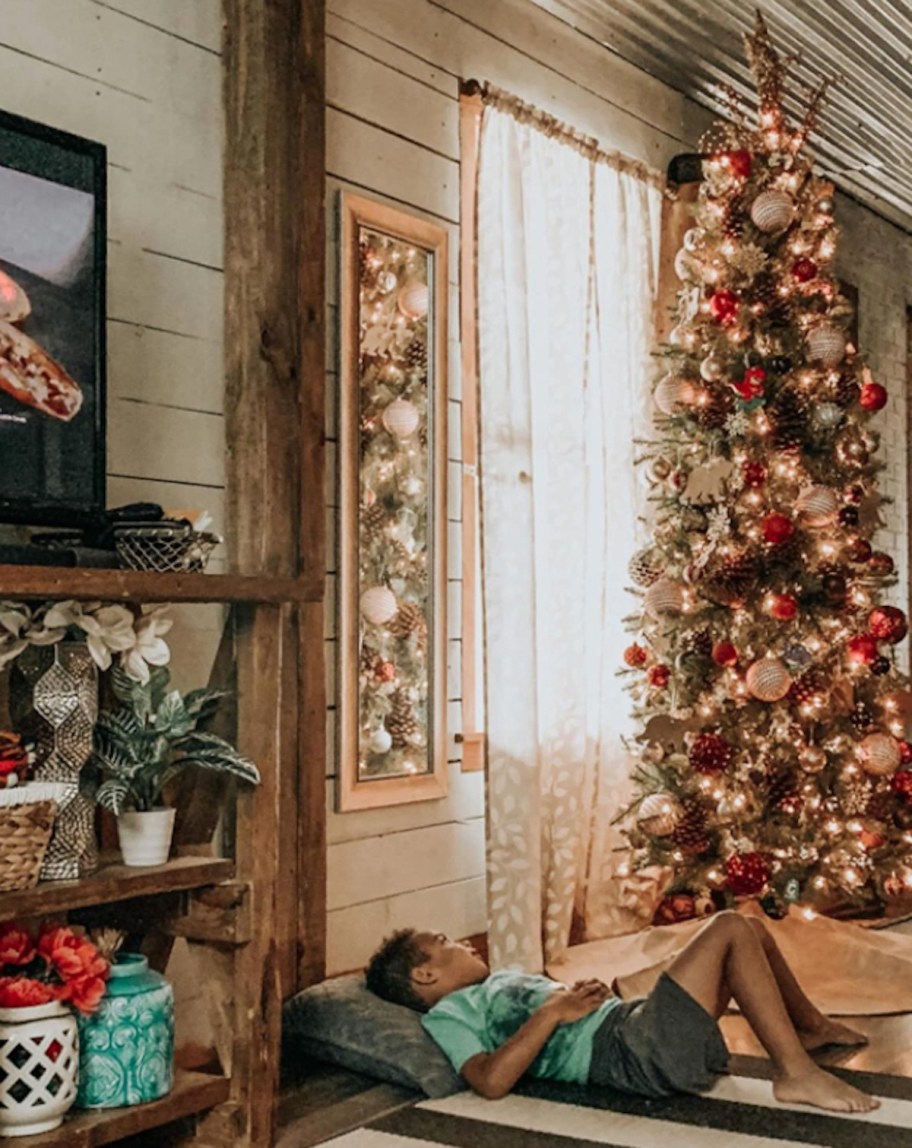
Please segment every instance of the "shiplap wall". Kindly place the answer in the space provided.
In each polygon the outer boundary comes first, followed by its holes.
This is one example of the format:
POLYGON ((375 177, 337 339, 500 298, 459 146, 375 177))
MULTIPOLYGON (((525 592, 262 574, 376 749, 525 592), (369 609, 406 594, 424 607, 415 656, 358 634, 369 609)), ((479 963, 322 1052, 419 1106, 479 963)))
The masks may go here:
MULTIPOLYGON (((222 113, 221 0, 0 0, 0 108, 105 144, 108 150, 108 505, 144 500, 182 509, 208 508, 219 531, 224 518, 222 113)), ((206 681, 222 617, 219 607, 182 610, 173 634, 175 679, 184 686, 206 681)), ((223 551, 213 558, 212 569, 224 566, 223 551)))
MULTIPOLYGON (((461 77, 492 81, 614 147, 662 169, 675 153, 692 150, 707 121, 705 111, 524 0, 328 0, 327 163, 329 218, 329 439, 337 436, 337 194, 347 187, 448 224, 453 240, 451 275, 455 304, 458 228, 458 83, 461 77)), ((327 787, 329 854, 328 969, 335 972, 360 966, 385 930, 421 922, 462 936, 484 930, 483 777, 461 773, 453 735, 460 729, 459 547, 460 398, 458 348, 454 341, 450 356, 450 560, 449 727, 451 794, 446 800, 341 816, 331 811, 335 760, 330 753, 327 787)), ((905 302, 900 273, 912 255, 909 237, 853 204, 846 204, 847 225, 841 258, 856 274, 862 297, 862 337, 893 396, 891 412, 904 410, 898 326, 905 302), (883 265, 867 254, 876 236, 875 250, 890 259, 883 265)), ((890 513, 895 543, 906 531, 905 420, 892 419, 885 443, 887 489, 898 499, 890 513)), ((335 458, 331 456, 326 482, 330 537, 335 537, 335 458)), ((334 653, 335 607, 331 592, 327 616, 328 649, 334 653)), ((905 548, 894 546, 905 586, 905 548)), ((330 698, 334 695, 334 666, 330 656, 330 698)))

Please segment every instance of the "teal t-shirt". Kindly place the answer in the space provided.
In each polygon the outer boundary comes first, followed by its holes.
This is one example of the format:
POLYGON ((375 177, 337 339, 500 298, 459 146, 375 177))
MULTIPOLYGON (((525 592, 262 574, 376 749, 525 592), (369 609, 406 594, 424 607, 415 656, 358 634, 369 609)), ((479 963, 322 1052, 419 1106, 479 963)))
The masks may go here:
MULTIPOLYGON (((493 1052, 509 1039, 559 986, 549 978, 512 971, 501 971, 492 974, 482 983, 448 994, 422 1017, 422 1025, 447 1056, 458 1073, 473 1055, 493 1052)), ((585 1083, 588 1079, 594 1034, 608 1015, 621 1001, 612 996, 592 1013, 577 1021, 558 1026, 528 1070, 531 1075, 569 1082, 585 1083)))

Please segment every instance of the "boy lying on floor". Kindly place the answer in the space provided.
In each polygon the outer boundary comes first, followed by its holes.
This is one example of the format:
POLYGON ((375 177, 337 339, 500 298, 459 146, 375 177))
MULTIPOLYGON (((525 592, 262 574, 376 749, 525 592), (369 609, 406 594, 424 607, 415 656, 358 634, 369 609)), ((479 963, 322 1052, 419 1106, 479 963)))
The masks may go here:
POLYGON ((580 982, 569 988, 547 978, 508 971, 493 973, 470 945, 452 941, 442 934, 405 929, 386 939, 370 961, 366 973, 367 987, 383 998, 423 1012, 422 1024, 472 1089, 490 1099, 506 1096, 524 1073, 558 1080, 610 1087, 651 1097, 708 1090, 726 1066, 729 1055, 717 1022, 733 998, 774 1063, 774 1094, 779 1101, 845 1112, 865 1112, 879 1106, 879 1101, 822 1070, 807 1053, 828 1043, 849 1046, 866 1043, 866 1037, 818 1012, 802 991, 770 934, 760 921, 724 911, 716 915, 681 951, 648 998, 624 1003, 600 980, 580 982))

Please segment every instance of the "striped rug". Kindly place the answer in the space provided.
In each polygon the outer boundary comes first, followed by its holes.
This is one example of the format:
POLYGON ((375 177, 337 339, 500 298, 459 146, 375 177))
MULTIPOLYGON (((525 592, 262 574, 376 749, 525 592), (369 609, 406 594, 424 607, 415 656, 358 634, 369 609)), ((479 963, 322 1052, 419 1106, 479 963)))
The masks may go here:
POLYGON ((606 1091, 599 1094, 575 1087, 538 1082, 524 1083, 517 1093, 493 1103, 469 1093, 405 1107, 330 1142, 333 1148, 420 1148, 431 1144, 454 1148, 584 1148, 593 1144, 622 1148, 768 1148, 912 1148, 912 1080, 902 1077, 840 1072, 843 1077, 881 1097, 881 1107, 868 1115, 829 1114, 805 1107, 779 1105, 773 1098, 765 1061, 735 1057, 733 1074, 720 1079, 713 1091, 702 1096, 679 1096, 657 1101, 606 1091))

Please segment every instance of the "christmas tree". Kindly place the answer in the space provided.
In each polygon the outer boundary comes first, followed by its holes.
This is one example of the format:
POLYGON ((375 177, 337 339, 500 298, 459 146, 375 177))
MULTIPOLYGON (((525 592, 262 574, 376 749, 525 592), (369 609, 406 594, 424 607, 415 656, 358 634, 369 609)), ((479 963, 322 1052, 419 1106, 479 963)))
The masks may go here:
POLYGON ((759 15, 754 34, 744 37, 760 100, 755 126, 734 91, 727 93, 729 115, 702 139, 703 173, 694 219, 674 266, 681 281, 675 325, 660 355, 661 371, 654 389, 657 434, 641 451, 654 509, 651 542, 629 565, 642 608, 629 622, 638 635, 623 657, 638 722, 636 800, 626 814, 632 866, 665 865, 672 875, 656 919, 664 921, 700 914, 740 897, 755 897, 775 916, 791 902, 818 910, 871 907, 912 888, 912 746, 903 739, 907 680, 896 665, 895 648, 908 632, 904 612, 879 600, 895 579, 893 559, 871 545, 881 519, 876 485, 878 436, 869 421, 888 399, 848 335, 853 310, 832 270, 837 237, 832 186, 816 174, 804 150, 828 83, 809 93, 801 120, 786 115, 787 71, 759 15))

